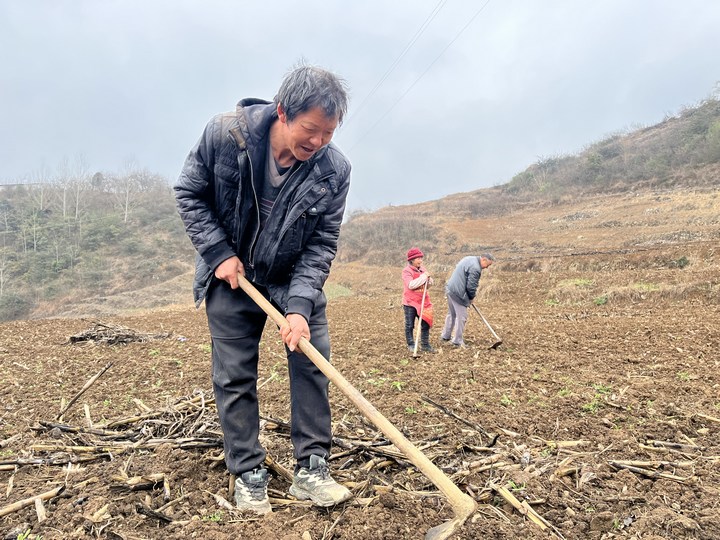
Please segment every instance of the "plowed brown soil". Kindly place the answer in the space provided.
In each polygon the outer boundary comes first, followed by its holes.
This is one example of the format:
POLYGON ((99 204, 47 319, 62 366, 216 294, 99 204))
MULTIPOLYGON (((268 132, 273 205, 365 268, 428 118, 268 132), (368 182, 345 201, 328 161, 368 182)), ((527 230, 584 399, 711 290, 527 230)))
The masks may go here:
MULTIPOLYGON (((432 335, 439 352, 414 359, 407 352, 402 335, 400 264, 396 268, 338 265, 333 269, 330 282, 350 285, 354 294, 331 300, 329 309, 334 365, 371 403, 481 505, 455 536, 462 539, 534 538, 720 539, 720 204, 715 192, 608 198, 590 203, 531 209, 510 217, 453 224, 456 232, 471 240, 480 228, 489 245, 504 245, 496 251, 498 263, 484 274, 477 305, 504 341, 497 350, 488 349, 495 339, 472 312, 466 330, 467 349, 455 349, 438 342, 445 306, 442 284, 453 262, 467 253, 426 258, 428 269, 437 278, 431 293, 437 315, 432 335), (538 525, 509 505, 495 487, 504 486, 548 523, 538 525), (448 410, 442 411, 423 398, 434 400, 448 410), (493 447, 487 433, 500 435, 493 447)), ((57 450, 58 446, 87 445, 98 441, 93 435, 40 427, 40 421, 55 422, 63 399, 71 399, 91 377, 112 361, 112 365, 64 415, 63 424, 88 428, 84 405, 95 428, 146 411, 155 412, 200 389, 211 401, 210 344, 204 312, 185 304, 162 310, 121 314, 85 309, 101 315, 103 321, 149 333, 171 332, 170 338, 126 345, 68 345, 68 337, 90 328, 98 317, 56 318, 0 324, 0 514, 13 503, 65 485, 64 493, 44 503, 47 518, 40 523, 34 504, 0 517, 0 534, 12 538, 421 539, 427 529, 451 518, 453 512, 437 489, 402 458, 391 459, 365 449, 348 450, 336 445, 331 463, 334 476, 349 485, 356 499, 333 509, 317 509, 288 500, 288 481, 274 474, 270 485, 275 509, 270 517, 255 521, 220 507, 212 494, 228 498, 228 475, 219 457, 221 448, 179 449, 172 442, 155 448, 103 453, 93 460, 68 466, 47 464, 89 454, 57 450), (123 478, 163 473, 167 481, 136 491, 121 490, 123 478), (138 505, 161 511, 172 523, 138 513, 138 505)), ((270 420, 263 431, 264 443, 273 459, 292 469, 292 450, 281 423, 289 420, 285 359, 274 329, 269 325, 261 348, 260 385, 261 414, 270 420)), ((380 440, 383 437, 336 388, 330 388, 337 442, 380 440)), ((202 421, 214 429, 211 403, 202 421)))

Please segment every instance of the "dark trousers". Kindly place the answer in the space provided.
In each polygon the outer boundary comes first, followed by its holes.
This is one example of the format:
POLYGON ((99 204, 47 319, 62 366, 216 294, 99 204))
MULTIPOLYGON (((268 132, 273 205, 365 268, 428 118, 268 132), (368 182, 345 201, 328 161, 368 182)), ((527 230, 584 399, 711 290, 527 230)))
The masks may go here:
MULTIPOLYGON (((411 306, 403 305, 405 317, 405 333, 406 341, 408 346, 414 347, 415 343, 414 332, 415 322, 419 317, 416 309, 411 306)), ((421 339, 421 345, 425 346, 429 346, 429 336, 430 326, 426 321, 422 320, 420 329, 421 339)))
MULTIPOLYGON (((212 377, 217 409, 224 435, 225 461, 230 473, 238 475, 260 466, 265 458, 266 452, 259 442, 259 409, 257 397, 257 372, 260 341, 267 317, 249 296, 240 289, 232 290, 226 282, 214 280, 205 299, 209 327, 212 340, 212 377)), ((328 392, 329 380, 301 351, 291 352, 286 348, 290 381, 291 421, 291 438, 294 448, 294 456, 301 466, 307 466, 311 455, 329 456, 331 440, 331 418, 328 392)), ((316 304, 309 323, 312 344, 327 360, 331 356, 327 321, 325 313, 326 299, 322 294, 316 304)), ((267 291, 261 287, 257 288, 267 297, 267 291)))

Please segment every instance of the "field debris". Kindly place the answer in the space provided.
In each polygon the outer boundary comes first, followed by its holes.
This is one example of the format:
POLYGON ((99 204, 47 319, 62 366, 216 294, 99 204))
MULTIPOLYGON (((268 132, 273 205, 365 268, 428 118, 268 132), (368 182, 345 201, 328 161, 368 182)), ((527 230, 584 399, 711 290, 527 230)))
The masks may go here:
MULTIPOLYGON (((208 493, 222 510, 239 520, 243 517, 227 501, 232 499, 232 490, 209 491, 198 485, 194 490, 172 485, 174 475, 164 472, 149 472, 155 461, 159 469, 168 465, 167 457, 153 456, 153 452, 201 452, 202 456, 188 456, 193 463, 204 462, 206 468, 221 467, 224 458, 222 436, 213 399, 198 389, 193 394, 178 399, 163 408, 152 410, 140 400, 136 400, 137 414, 113 420, 104 420, 87 427, 41 420, 32 430, 40 437, 50 437, 52 441, 36 440, 26 448, 24 457, 2 461, 2 466, 23 467, 63 467, 63 488, 71 490, 73 498, 81 496, 88 482, 73 483, 68 472, 73 467, 91 467, 113 462, 115 473, 93 478, 109 500, 119 501, 129 497, 127 507, 137 514, 154 519, 160 527, 182 525, 203 517, 186 510, 180 514, 175 507, 180 500, 199 499, 208 493), (141 475, 129 471, 141 458, 144 463, 141 475), (149 493, 140 500, 132 496, 140 491, 149 493)), ((532 477, 541 480, 549 492, 559 489, 583 491, 584 484, 597 482, 597 471, 606 469, 605 476, 621 469, 641 476, 687 482, 693 477, 679 477, 662 470, 679 468, 692 469, 693 461, 629 460, 605 459, 604 454, 609 448, 579 452, 572 449, 590 445, 590 441, 547 441, 533 436, 523 441, 518 435, 507 442, 492 437, 493 446, 485 445, 487 434, 483 428, 466 429, 471 423, 424 395, 423 400, 434 405, 442 413, 455 419, 459 423, 446 426, 452 433, 413 443, 444 469, 460 487, 482 505, 476 517, 499 512, 507 520, 514 511, 528 519, 532 526, 557 538, 564 538, 563 533, 532 506, 543 506, 549 493, 530 492, 525 481, 532 477), (569 466, 571 460, 583 463, 569 466)), ((362 417, 346 415, 334 427, 334 476, 354 493, 348 507, 376 505, 394 509, 398 496, 442 507, 443 497, 382 434, 373 430, 362 417)), ((286 445, 289 432, 289 422, 262 415, 261 436, 267 446, 273 447, 272 439, 286 445)), ((270 489, 271 502, 276 509, 293 508, 307 512, 308 502, 294 500, 279 489, 270 489)), ((292 463, 282 463, 268 452, 265 465, 280 482, 292 482, 292 463)), ((0 511, 7 515, 33 504, 38 497, 46 501, 59 495, 63 490, 56 488, 50 492, 12 503, 0 511)), ((667 450, 680 444, 654 440, 649 442, 667 450)), ((93 515, 88 521, 94 527, 107 520, 93 515)), ((92 489, 98 499, 97 484, 92 489)))
MULTIPOLYGON (((172 404, 157 410, 150 409, 140 400, 136 403, 138 414, 114 420, 93 423, 92 428, 42 420, 32 429, 41 437, 50 437, 52 441, 36 440, 26 448, 27 457, 2 461, 3 465, 16 467, 39 466, 74 467, 124 460, 126 465, 120 468, 120 474, 113 474, 104 479, 108 496, 117 501, 138 491, 155 492, 156 505, 151 496, 131 505, 137 513, 157 520, 160 526, 187 521, 187 516, 174 516, 167 511, 167 503, 172 499, 171 476, 163 472, 127 473, 132 461, 141 455, 152 464, 147 452, 200 451, 205 453, 199 460, 207 463, 210 468, 220 466, 223 460, 223 443, 214 400, 197 389, 192 395, 178 399, 172 404)), ((444 499, 382 433, 373 430, 362 417, 352 418, 347 415, 334 427, 336 451, 330 459, 336 463, 334 476, 353 491, 354 497, 349 506, 379 504, 389 508, 396 504, 395 498, 400 495, 427 501, 440 507, 444 499)), ((516 455, 507 447, 490 448, 481 444, 485 431, 465 430, 468 439, 458 448, 456 443, 444 442, 442 437, 413 443, 433 460, 442 462, 443 470, 454 476, 455 481, 477 500, 486 504, 492 502, 491 492, 498 493, 512 501, 517 500, 498 484, 509 480, 503 475, 522 467, 516 455), (484 487, 472 486, 481 472, 486 475, 484 487), (488 466, 477 467, 479 455, 488 466)), ((289 433, 289 422, 262 415, 260 436, 267 442, 274 438, 286 440, 289 433)), ((264 464, 278 479, 289 484, 292 480, 292 464, 280 462, 268 453, 264 464)), ((281 490, 270 489, 271 501, 278 508, 307 508, 309 503, 288 498, 281 490)), ((523 501, 514 505, 536 525, 553 530, 556 537, 563 537, 523 501)), ((200 490, 211 494, 215 501, 232 500, 232 491, 217 493, 200 490)), ((224 511, 235 512, 234 507, 221 504, 224 511)), ((66 476, 66 487, 73 488, 70 477, 66 476)), ((182 498, 191 496, 185 487, 182 498)))
POLYGON ((77 334, 71 336, 67 339, 69 344, 84 343, 100 343, 108 345, 125 344, 136 342, 144 342, 161 339, 166 339, 172 335, 172 332, 162 333, 144 333, 122 326, 96 321, 91 328, 77 334))

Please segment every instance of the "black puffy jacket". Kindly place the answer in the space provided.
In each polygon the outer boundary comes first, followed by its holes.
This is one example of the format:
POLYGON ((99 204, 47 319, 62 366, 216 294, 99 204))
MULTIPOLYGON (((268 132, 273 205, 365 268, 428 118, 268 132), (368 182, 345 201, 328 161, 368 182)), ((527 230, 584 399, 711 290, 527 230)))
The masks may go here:
POLYGON ((259 226, 258 192, 264 169, 270 125, 277 119, 276 104, 252 98, 240 101, 235 112, 219 114, 210 120, 198 142, 188 155, 180 176, 174 187, 179 212, 191 241, 198 252, 193 293, 198 307, 204 298, 216 267, 230 256, 237 255, 244 265, 248 279, 267 288, 274 301, 287 313, 298 313, 308 318, 327 277, 337 249, 337 243, 349 187, 350 163, 332 142, 300 165, 285 182, 262 231, 259 226))

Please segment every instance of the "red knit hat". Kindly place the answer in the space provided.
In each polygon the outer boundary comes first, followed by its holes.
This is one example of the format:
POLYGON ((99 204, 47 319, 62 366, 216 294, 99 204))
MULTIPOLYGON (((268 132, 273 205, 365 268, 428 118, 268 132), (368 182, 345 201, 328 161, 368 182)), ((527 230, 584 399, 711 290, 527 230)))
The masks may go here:
POLYGON ((424 256, 423 252, 418 248, 414 247, 407 252, 407 260, 410 261, 417 258, 424 257, 424 256))

